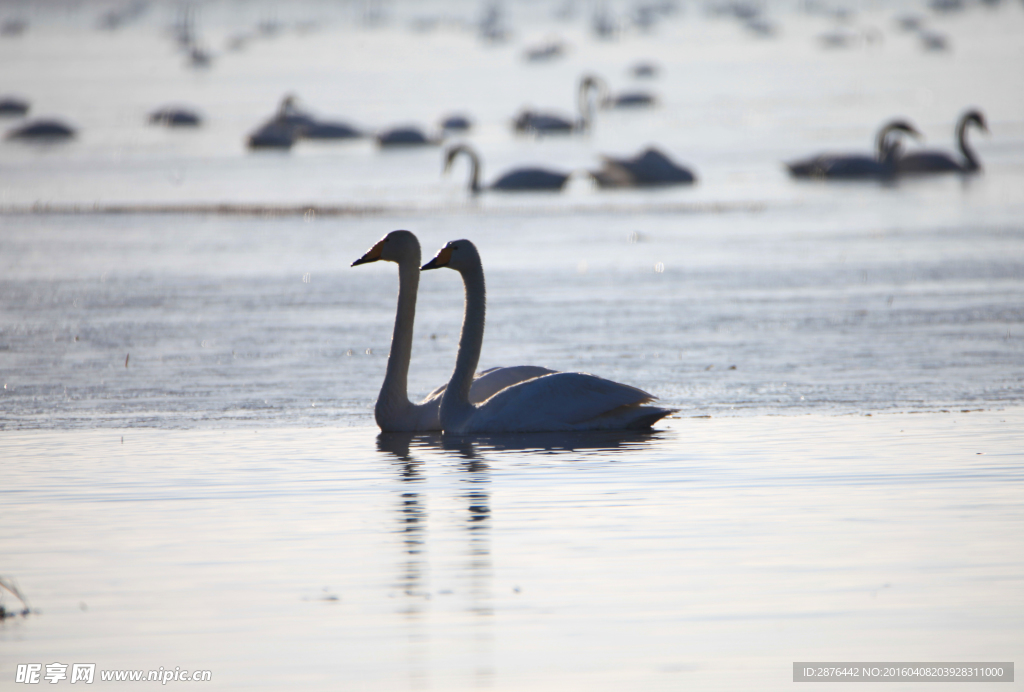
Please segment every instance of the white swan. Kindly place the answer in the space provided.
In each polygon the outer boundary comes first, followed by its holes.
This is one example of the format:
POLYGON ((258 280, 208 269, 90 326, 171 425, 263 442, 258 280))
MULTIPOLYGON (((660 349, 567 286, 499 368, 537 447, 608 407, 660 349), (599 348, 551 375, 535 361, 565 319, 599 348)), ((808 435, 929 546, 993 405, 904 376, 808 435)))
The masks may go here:
MULTIPOLYGON (((381 260, 395 262, 399 267, 399 291, 396 318, 385 378, 375 406, 375 420, 383 432, 440 431, 439 406, 445 389, 444 385, 434 390, 420 404, 413 404, 408 398, 407 383, 412 347, 414 322, 420 272, 421 251, 419 242, 414 234, 406 230, 397 230, 388 234, 351 265, 355 266, 381 260)), ((549 369, 536 366, 518 366, 490 369, 479 374, 472 382, 469 396, 472 401, 479 402, 487 399, 497 392, 519 382, 555 372, 549 369)))
POLYGON ((476 247, 468 240, 456 240, 448 243, 423 269, 446 267, 459 271, 464 281, 466 299, 456 367, 441 400, 440 417, 444 434, 543 432, 558 431, 645 429, 674 411, 646 405, 656 398, 639 389, 587 374, 559 372, 527 380, 503 389, 478 405, 474 403, 471 395, 472 375, 478 363, 484 332, 486 300, 484 274, 476 247))

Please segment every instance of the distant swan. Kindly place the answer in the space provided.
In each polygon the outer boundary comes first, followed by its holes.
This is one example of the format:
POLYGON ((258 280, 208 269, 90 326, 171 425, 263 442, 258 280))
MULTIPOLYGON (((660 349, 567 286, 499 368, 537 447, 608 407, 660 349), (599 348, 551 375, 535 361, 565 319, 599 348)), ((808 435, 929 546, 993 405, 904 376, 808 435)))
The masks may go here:
POLYGON ((56 141, 69 139, 76 136, 76 131, 71 127, 57 120, 43 119, 29 122, 9 132, 4 136, 8 139, 15 139, 45 141, 56 141))
MULTIPOLYGON (((413 404, 408 400, 407 383, 411 355, 421 256, 419 241, 413 233, 405 230, 396 230, 385 236, 351 266, 383 260, 397 263, 399 268, 399 295, 394 329, 385 378, 375 406, 375 420, 383 432, 408 432, 440 430, 439 408, 445 385, 431 392, 421 404, 413 404)), ((470 399, 475 402, 484 401, 495 393, 515 383, 555 372, 535 365, 501 368, 493 368, 481 373, 471 382, 470 399)))
POLYGON ((692 184, 696 181, 696 176, 689 170, 674 163, 664 154, 652 146, 641 153, 629 159, 603 156, 604 164, 600 170, 590 172, 601 188, 662 186, 667 185, 692 184))
POLYGON ((981 167, 976 155, 968 145, 966 135, 969 126, 974 125, 987 134, 988 130, 983 114, 977 110, 970 110, 962 115, 955 128, 955 137, 964 161, 961 163, 945 152, 928 150, 909 153, 900 157, 897 162, 897 171, 902 174, 921 174, 951 172, 969 173, 979 171, 981 167))
POLYGON ((849 154, 822 154, 812 158, 786 164, 791 174, 798 178, 821 178, 844 179, 889 178, 897 173, 896 163, 900 155, 901 145, 897 138, 899 133, 905 133, 915 137, 921 136, 914 127, 905 121, 891 121, 881 128, 876 138, 876 156, 849 154))
POLYGON ((546 170, 539 168, 521 168, 510 171, 499 178, 486 188, 481 188, 479 183, 480 171, 480 163, 479 158, 475 151, 466 145, 456 145, 449 148, 446 152, 444 172, 449 170, 455 158, 460 154, 465 154, 471 161, 470 190, 475 194, 485 189, 504 191, 561 191, 571 174, 546 170))
POLYGON ((578 119, 574 120, 555 114, 535 112, 529 109, 525 109, 519 113, 513 122, 513 127, 516 132, 536 134, 568 134, 585 132, 589 130, 593 115, 590 91, 596 88, 597 84, 584 79, 580 84, 577 96, 578 119))
POLYGON ((611 94, 605 81, 599 77, 592 75, 587 75, 581 80, 580 92, 585 95, 590 89, 595 89, 598 94, 598 104, 603 108, 638 108, 654 106, 657 102, 657 98, 648 92, 642 91, 623 92, 616 95, 611 94))
POLYGON ((423 269, 446 267, 460 271, 465 287, 465 312, 455 369, 442 398, 440 410, 441 425, 445 434, 498 433, 646 429, 673 411, 668 409, 645 405, 654 400, 653 396, 639 389, 586 374, 561 372, 532 379, 505 388, 480 404, 473 403, 471 396, 472 375, 477 366, 483 341, 486 303, 484 275, 480 258, 475 246, 468 240, 450 241, 423 269))
POLYGON ((404 126, 390 129, 382 132, 377 135, 377 142, 380 147, 405 147, 428 146, 435 146, 441 143, 441 139, 428 137, 419 128, 412 126, 404 126))

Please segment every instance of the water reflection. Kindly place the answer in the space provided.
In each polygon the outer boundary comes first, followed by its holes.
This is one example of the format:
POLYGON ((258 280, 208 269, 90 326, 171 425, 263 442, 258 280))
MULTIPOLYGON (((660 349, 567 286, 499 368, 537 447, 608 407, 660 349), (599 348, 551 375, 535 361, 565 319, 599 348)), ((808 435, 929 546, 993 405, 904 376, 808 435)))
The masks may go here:
POLYGON ((607 452, 641 450, 667 438, 668 431, 598 431, 530 433, 456 436, 437 433, 380 433, 377 439, 378 450, 392 455, 401 460, 412 460, 411 451, 417 449, 440 451, 465 460, 474 460, 489 452, 539 453, 544 454, 579 453, 589 454, 607 452))
MULTIPOLYGON (((572 454, 567 462, 584 455, 617 453, 649 447, 665 437, 666 432, 643 432, 605 432, 456 436, 433 433, 380 433, 377 438, 377 449, 392 463, 398 482, 398 499, 395 519, 401 538, 402 557, 398 564, 397 584, 404 599, 399 612, 406 618, 408 642, 407 659, 413 687, 429 686, 430 646, 427 634, 431 609, 444 611, 449 603, 463 602, 457 609, 470 618, 466 622, 469 638, 463 648, 474 663, 475 687, 491 687, 495 673, 494 567, 491 532, 495 520, 490 489, 492 478, 491 464, 485 456, 509 454, 572 454), (462 509, 457 515, 459 528, 464 537, 463 563, 455 590, 442 589, 435 594, 442 600, 433 602, 427 535, 430 517, 427 508, 429 471, 417 454, 438 453, 457 462, 439 469, 438 474, 458 473, 458 481, 454 496, 462 509)), ((437 506, 446 506, 445 498, 435 498, 437 506)))

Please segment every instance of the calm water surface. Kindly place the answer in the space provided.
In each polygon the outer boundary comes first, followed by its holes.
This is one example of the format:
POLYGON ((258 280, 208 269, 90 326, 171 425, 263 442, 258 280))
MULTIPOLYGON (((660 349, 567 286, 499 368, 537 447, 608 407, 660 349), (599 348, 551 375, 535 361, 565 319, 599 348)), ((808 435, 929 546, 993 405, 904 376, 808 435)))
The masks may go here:
MULTIPOLYGON (((1021 565, 1024 394, 1024 9, 1016 2, 938 15, 915 3, 859 3, 844 23, 813 5, 766 7, 779 32, 766 40, 692 3, 645 34, 631 29, 608 43, 590 35, 588 6, 562 21, 543 3, 505 8, 512 39, 485 46, 471 25, 481 14, 474 3, 362 5, 212 3, 200 7, 196 28, 215 58, 210 70, 190 70, 166 31, 181 9, 159 3, 119 32, 96 31, 99 4, 5 5, 0 13, 29 20, 23 36, 0 38, 0 91, 30 98, 34 115, 59 115, 81 129, 76 141, 53 147, 0 142, 0 575, 15 580, 38 613, 0 623, 0 689, 11 689, 18 663, 96 663, 99 669, 210 669, 213 689, 454 690, 790 689, 793 660, 1024 661, 1021 565), (470 237, 480 248, 488 278, 488 324, 481 366, 527 364, 587 371, 644 388, 680 412, 649 435, 453 439, 378 435, 371 414, 389 348, 397 280, 394 265, 348 266, 393 228, 416 231, 427 259, 448 240, 470 237), (470 112, 486 181, 519 164, 581 171, 653 143, 699 173, 695 188, 600 192, 579 172, 563 194, 467 197, 463 165, 442 178, 440 149, 381 153, 370 143, 300 143, 288 154, 249 154, 243 141, 289 91, 313 112, 371 128, 414 121, 430 129, 449 111, 470 112), (970 104, 985 110, 991 134, 971 133, 985 173, 887 184, 798 184, 786 176, 780 162, 825 150, 866 151, 883 120, 910 117, 934 148, 949 148, 956 115, 970 104), (589 137, 536 140, 512 136, 507 121, 525 104, 572 113, 580 74, 601 73, 616 91, 647 87, 661 98, 653 111, 601 113, 589 137), (169 101, 195 105, 208 120, 197 132, 148 127, 146 112, 169 101), (952 51, 931 54, 892 20, 911 10, 949 38, 952 51), (521 50, 552 35, 569 43, 565 59, 527 66, 521 50), (884 40, 824 51, 818 36, 839 26, 884 40), (271 19, 283 30, 231 52, 227 41, 271 19), (638 83, 627 71, 640 58, 662 65, 660 78, 638 83), (208 213, 217 204, 242 205, 248 214, 208 213)), ((409 389, 421 396, 451 375, 461 317, 462 287, 455 272, 429 272, 422 280, 409 389)))

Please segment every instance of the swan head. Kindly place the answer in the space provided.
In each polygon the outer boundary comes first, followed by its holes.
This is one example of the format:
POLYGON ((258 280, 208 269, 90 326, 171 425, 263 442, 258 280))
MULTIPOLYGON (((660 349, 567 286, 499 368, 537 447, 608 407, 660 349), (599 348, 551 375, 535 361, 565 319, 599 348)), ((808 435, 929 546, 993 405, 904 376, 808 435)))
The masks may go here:
POLYGON ((442 248, 432 260, 423 266, 422 270, 435 269, 445 267, 460 271, 480 265, 480 258, 476 248, 471 241, 463 239, 449 242, 442 248))
POLYGON ((420 254, 420 248, 419 241, 413 233, 407 230, 396 230, 389 233, 352 264, 353 267, 363 264, 379 261, 401 262, 403 258, 412 257, 415 263, 419 264, 420 254))
POLYGON ((967 124, 973 124, 975 125, 984 132, 988 133, 989 132, 986 121, 983 114, 978 110, 970 110, 961 117, 966 127, 967 124))

